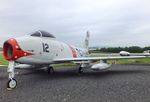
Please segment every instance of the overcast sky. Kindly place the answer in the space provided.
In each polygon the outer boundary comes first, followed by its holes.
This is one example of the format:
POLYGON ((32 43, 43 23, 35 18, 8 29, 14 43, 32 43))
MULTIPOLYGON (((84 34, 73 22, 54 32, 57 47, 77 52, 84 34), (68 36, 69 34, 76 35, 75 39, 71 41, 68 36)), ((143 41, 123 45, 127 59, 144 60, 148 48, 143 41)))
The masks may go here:
POLYGON ((87 30, 89 31, 91 35, 90 42, 90 46, 131 46, 135 45, 142 46, 150 46, 150 0, 0 0, 0 47, 6 39, 14 37, 22 36, 31 32, 38 30, 45 30, 55 35, 57 39, 71 44, 80 45, 84 38, 87 30))

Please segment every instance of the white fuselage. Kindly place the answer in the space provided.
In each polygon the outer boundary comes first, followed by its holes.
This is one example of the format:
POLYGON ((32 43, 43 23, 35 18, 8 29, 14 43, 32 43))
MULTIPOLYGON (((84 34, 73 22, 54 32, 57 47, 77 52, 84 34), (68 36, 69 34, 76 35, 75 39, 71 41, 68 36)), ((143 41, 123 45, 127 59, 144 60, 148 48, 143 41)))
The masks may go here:
POLYGON ((40 37, 25 36, 23 37, 15 38, 19 45, 22 50, 31 53, 33 53, 33 55, 29 56, 22 57, 16 60, 18 62, 28 64, 48 64, 53 63, 54 58, 55 59, 70 58, 75 58, 85 56, 88 54, 88 50, 83 48, 80 48, 66 44, 62 42, 58 41, 54 38, 40 37))

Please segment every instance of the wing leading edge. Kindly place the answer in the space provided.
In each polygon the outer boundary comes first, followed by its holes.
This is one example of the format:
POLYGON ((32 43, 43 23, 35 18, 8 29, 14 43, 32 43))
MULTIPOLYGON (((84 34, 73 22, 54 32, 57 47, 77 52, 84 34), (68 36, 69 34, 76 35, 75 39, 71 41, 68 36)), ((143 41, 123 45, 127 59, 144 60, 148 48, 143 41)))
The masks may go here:
POLYGON ((73 58, 66 58, 58 59, 54 59, 54 62, 59 63, 67 62, 78 61, 93 61, 106 60, 111 60, 124 59, 137 59, 148 58, 148 56, 116 56, 114 57, 87 57, 73 58))

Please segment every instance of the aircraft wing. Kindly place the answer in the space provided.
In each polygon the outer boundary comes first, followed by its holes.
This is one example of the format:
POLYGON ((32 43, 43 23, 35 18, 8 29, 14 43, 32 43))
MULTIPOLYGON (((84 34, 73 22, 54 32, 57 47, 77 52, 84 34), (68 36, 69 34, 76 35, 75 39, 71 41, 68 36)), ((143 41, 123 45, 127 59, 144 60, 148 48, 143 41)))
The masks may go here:
POLYGON ((91 61, 95 62, 93 61, 106 60, 111 60, 124 59, 137 59, 148 58, 148 56, 116 56, 112 57, 87 57, 73 58, 65 58, 59 59, 55 59, 54 62, 60 62, 58 63, 63 62, 61 63, 67 62, 80 61, 89 61, 93 62, 91 61))

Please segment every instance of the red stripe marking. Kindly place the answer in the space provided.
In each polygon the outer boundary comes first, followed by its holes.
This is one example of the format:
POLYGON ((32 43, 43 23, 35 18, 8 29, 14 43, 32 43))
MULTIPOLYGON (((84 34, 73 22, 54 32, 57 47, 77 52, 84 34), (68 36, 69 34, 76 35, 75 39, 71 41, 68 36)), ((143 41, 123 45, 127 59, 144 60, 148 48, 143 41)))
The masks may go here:
POLYGON ((73 47, 69 46, 72 52, 74 58, 77 58, 77 53, 75 49, 73 47))

